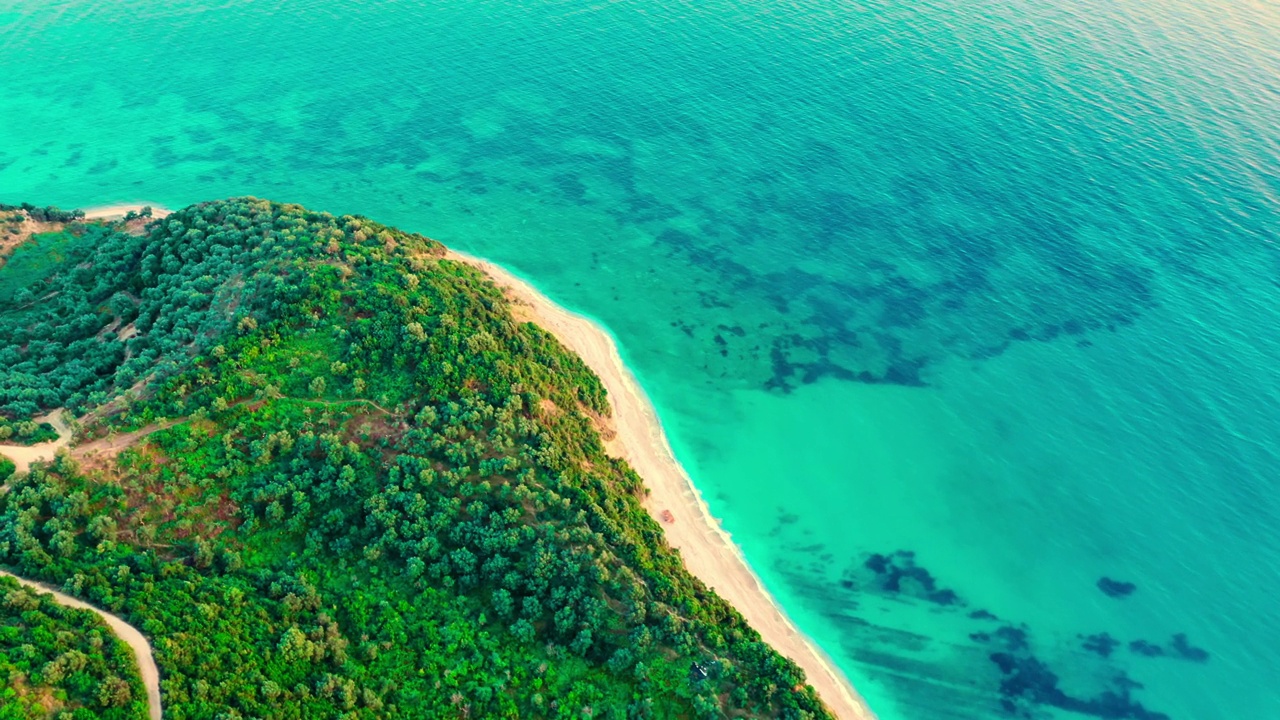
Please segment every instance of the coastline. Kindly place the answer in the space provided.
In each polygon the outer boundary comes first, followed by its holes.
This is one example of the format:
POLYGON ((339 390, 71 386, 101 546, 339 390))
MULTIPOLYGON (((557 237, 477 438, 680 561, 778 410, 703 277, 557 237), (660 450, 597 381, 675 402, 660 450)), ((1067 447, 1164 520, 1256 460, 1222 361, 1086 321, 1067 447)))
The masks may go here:
POLYGON ((605 445, 609 452, 626 460, 643 479, 650 493, 644 505, 662 527, 669 543, 679 551, 687 569, 737 609, 766 642, 802 668, 810 685, 836 717, 846 720, 874 720, 874 714, 829 657, 791 621, 747 563, 741 551, 715 517, 671 449, 652 403, 622 359, 612 336, 599 325, 552 302, 530 284, 492 262, 449 249, 446 258, 475 266, 504 290, 518 310, 523 309, 528 319, 554 335, 562 344, 579 355, 605 385, 612 408, 616 437, 605 445), (662 522, 661 514, 670 511, 675 522, 662 522))
MULTIPOLYGON (((120 204, 90 207, 84 209, 86 220, 109 219, 123 218, 129 211, 137 212, 149 206, 143 202, 138 204, 120 204)), ((152 208, 153 218, 162 218, 168 215, 173 211, 159 205, 148 205, 152 208)))
MULTIPOLYGON (((875 720, 875 716, 848 679, 820 647, 799 630, 762 583, 728 533, 721 526, 673 452, 652 403, 621 357, 611 333, 591 320, 557 305, 528 283, 496 263, 448 249, 446 258, 474 266, 500 287, 512 302, 518 319, 531 321, 554 335, 566 347, 579 355, 605 385, 613 412, 611 420, 617 435, 605 445, 610 454, 626 460, 644 481, 649 494, 643 505, 661 526, 670 545, 678 550, 687 569, 734 607, 760 635, 763 641, 804 669, 807 681, 834 716, 843 720, 875 720), (663 522, 662 515, 669 511, 675 522, 663 522)), ((99 206, 85 209, 86 220, 118 219, 145 206, 139 203, 99 206)), ((154 218, 163 218, 172 212, 160 205, 151 205, 154 218)))

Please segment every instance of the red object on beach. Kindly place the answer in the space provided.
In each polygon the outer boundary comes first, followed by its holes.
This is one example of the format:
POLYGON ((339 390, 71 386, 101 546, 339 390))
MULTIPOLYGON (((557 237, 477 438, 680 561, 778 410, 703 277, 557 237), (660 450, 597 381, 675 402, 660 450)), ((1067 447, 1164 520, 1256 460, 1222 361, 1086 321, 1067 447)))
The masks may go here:
POLYGON ((670 510, 663 510, 660 514, 660 519, 665 523, 674 523, 675 519, 673 515, 670 510))

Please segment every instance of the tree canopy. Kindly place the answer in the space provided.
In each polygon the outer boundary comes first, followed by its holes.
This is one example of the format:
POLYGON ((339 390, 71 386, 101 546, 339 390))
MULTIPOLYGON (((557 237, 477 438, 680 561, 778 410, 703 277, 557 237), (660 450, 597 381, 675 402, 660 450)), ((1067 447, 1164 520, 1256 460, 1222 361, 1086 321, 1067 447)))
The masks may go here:
POLYGON ((765 644, 736 611, 689 573, 643 506, 643 481, 623 462, 605 454, 598 422, 610 413, 604 387, 583 362, 538 326, 516 321, 502 292, 472 267, 446 258, 441 244, 355 216, 339 217, 249 197, 193 205, 135 232, 125 223, 74 224, 43 272, 11 276, 24 245, 0 271, 0 333, 0 418, 15 427, 55 408, 67 408, 84 426, 79 448, 14 479, 0 501, 0 565, 51 583, 125 617, 153 640, 168 718, 363 718, 404 717, 617 718, 830 717, 797 667, 765 644))

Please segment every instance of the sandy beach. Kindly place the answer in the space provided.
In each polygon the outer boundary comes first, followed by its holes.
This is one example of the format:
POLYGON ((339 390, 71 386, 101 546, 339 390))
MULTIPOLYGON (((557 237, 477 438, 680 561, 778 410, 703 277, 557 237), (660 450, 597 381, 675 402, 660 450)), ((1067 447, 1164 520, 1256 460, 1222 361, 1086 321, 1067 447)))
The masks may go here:
MULTIPOLYGON (((92 207, 84 210, 86 220, 123 218, 127 213, 141 211, 148 204, 143 203, 139 204, 122 204, 92 207)), ((158 205, 149 205, 152 209, 152 217, 157 218, 162 218, 170 214, 170 210, 158 205)))
POLYGON ((723 529, 674 455, 651 403, 621 358, 612 337, 600 326, 553 303, 526 282, 493 263, 450 250, 448 257, 479 268, 504 289, 525 317, 557 336, 561 343, 578 354, 603 381, 612 405, 616 438, 607 445, 610 452, 627 460, 644 480, 650 492, 645 506, 663 527, 669 543, 680 551, 687 569, 733 605, 771 646, 797 663, 805 672, 809 682, 836 716, 845 720, 871 720, 875 717, 846 678, 809 638, 800 632, 766 590, 728 534, 723 529), (670 512, 675 522, 661 522, 662 512, 670 512))

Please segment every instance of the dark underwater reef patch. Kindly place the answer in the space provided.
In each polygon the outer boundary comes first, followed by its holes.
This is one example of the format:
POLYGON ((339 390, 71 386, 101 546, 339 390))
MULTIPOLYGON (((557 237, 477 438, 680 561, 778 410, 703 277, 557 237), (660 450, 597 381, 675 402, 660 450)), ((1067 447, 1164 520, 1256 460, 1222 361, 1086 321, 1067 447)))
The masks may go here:
POLYGON ((1211 656, 1207 650, 1195 646, 1190 643, 1185 633, 1176 633, 1171 639, 1169 644, 1165 646, 1141 639, 1131 641, 1127 647, 1133 654, 1149 657, 1171 657, 1199 663, 1207 663, 1211 656))
MULTIPOLYGON (((740 184, 742 197, 702 195, 668 187, 660 199, 638 190, 633 162, 620 156, 576 165, 591 186, 599 176, 611 180, 625 202, 600 205, 621 224, 643 227, 670 256, 715 278, 704 286, 719 288, 727 305, 746 297, 766 300, 777 314, 772 334, 759 338, 772 349, 761 385, 781 393, 828 376, 874 383, 919 384, 929 367, 951 358, 979 360, 1001 355, 1013 342, 1039 342, 1123 328, 1157 303, 1153 270, 1117 252, 1104 252, 1087 241, 1090 219, 1049 216, 1036 207, 1004 206, 998 221, 981 231, 959 226, 951 212, 938 210, 959 203, 986 210, 994 206, 984 175, 965 187, 939 184, 938 178, 910 176, 899 179, 887 196, 822 186, 806 165, 805 172, 759 171, 740 184), (778 256, 758 248, 780 247, 802 256, 782 263, 764 259, 778 256), (619 210, 657 205, 667 209, 661 217, 619 210), (686 221, 677 226, 668 219, 678 214, 686 221)), ((588 205, 576 183, 561 193, 565 201, 588 205)), ((630 143, 617 134, 605 140, 621 148, 630 143)), ((831 167, 822 151, 819 166, 831 167)))
POLYGON ((1160 645, 1141 639, 1130 641, 1128 648, 1131 652, 1148 657, 1158 657, 1164 655, 1164 650, 1160 645))
MULTIPOLYGON (((1127 645, 1128 650, 1135 655, 1146 657, 1168 657, 1200 663, 1207 662, 1210 658, 1209 652, 1190 643, 1185 633, 1176 633, 1167 646, 1142 639, 1131 640, 1127 645)), ((1107 658, 1117 649, 1124 645, 1121 641, 1104 632, 1080 636, 1082 640, 1081 648, 1107 658)))
POLYGON ((1171 720, 1167 714, 1147 709, 1142 703, 1133 698, 1133 691, 1142 689, 1142 685, 1121 672, 1111 677, 1109 687, 1095 696, 1086 698, 1069 695, 1059 687, 1059 678, 1044 662, 1030 655, 1021 656, 1005 652, 994 652, 989 658, 999 667, 1005 678, 1000 682, 1001 708, 1008 716, 1030 719, 1036 717, 1036 706, 1050 706, 1087 716, 1111 720, 1171 720))
MULTIPOLYGON (((1007 187, 993 187, 992 176, 960 166, 948 168, 964 181, 951 184, 924 172, 884 178, 885 189, 860 191, 850 184, 838 147, 815 137, 754 170, 744 169, 735 157, 711 152, 714 142, 690 139, 698 131, 713 137, 718 132, 689 117, 675 133, 666 121, 643 122, 652 108, 637 107, 633 117, 592 116, 594 133, 584 136, 580 126, 553 129, 546 118, 526 116, 527 123, 560 138, 560 132, 592 140, 608 151, 565 154, 540 143, 476 137, 459 121, 418 116, 368 161, 414 165, 422 158, 405 156, 406 137, 432 137, 431 147, 452 143, 464 148, 461 170, 430 180, 474 195, 504 183, 505 174, 478 171, 496 158, 521 163, 538 182, 515 181, 516 188, 554 203, 587 208, 654 239, 657 248, 642 262, 663 264, 684 288, 704 288, 685 308, 692 338, 712 355, 704 361, 713 375, 743 379, 781 394, 827 378, 866 383, 926 384, 931 368, 952 359, 979 361, 998 356, 1018 342, 1041 342, 1114 330, 1130 323, 1157 303, 1153 270, 1124 255, 1122 248, 1099 247, 1091 241, 1093 219, 1028 205, 1007 187), (665 174, 652 175, 644 146, 681 146, 707 163, 706 182, 671 183, 665 174), (715 327, 741 320, 744 302, 768 322, 745 337, 717 340, 715 327)), ((307 159, 325 156, 318 148, 305 147, 307 159)))
POLYGON ((1123 598, 1129 596, 1138 589, 1135 583, 1116 580, 1105 576, 1098 580, 1097 587, 1106 595, 1113 598, 1123 598))
POLYGON ((799 531, 794 516, 781 510, 771 537, 809 561, 776 566, 777 571, 807 604, 839 629, 843 652, 857 663, 867 675, 885 683, 901 701, 904 713, 913 708, 921 717, 941 716, 976 720, 994 717, 1043 718, 1049 709, 1102 720, 1171 720, 1169 715, 1144 703, 1142 685, 1130 676, 1123 665, 1141 656, 1182 657, 1203 662, 1209 655, 1179 634, 1163 645, 1140 641, 1129 643, 1104 631, 1071 638, 1035 630, 1033 626, 1002 621, 993 611, 975 607, 958 592, 948 587, 909 550, 864 554, 851 559, 837 578, 832 578, 831 552, 799 531), (957 638, 915 631, 911 614, 921 617, 953 616, 957 638))
MULTIPOLYGON (((1133 695, 1144 686, 1131 678, 1122 670, 1106 666, 1099 668, 1101 686, 1091 697, 1069 693, 1062 688, 1059 674, 1034 651, 1033 643, 1025 626, 1005 626, 992 633, 983 633, 972 636, 975 641, 989 646, 992 650, 988 657, 1001 673, 999 688, 1001 709, 1010 717, 1035 718, 1037 706, 1049 706, 1091 717, 1107 720, 1170 720, 1167 714, 1149 709, 1133 695)), ((1086 638, 1091 650, 1103 658, 1108 657, 1118 642, 1105 633, 1086 638)))
POLYGON ((1209 653, 1204 649, 1192 646, 1188 641, 1185 633, 1178 633, 1173 636, 1171 643, 1171 647, 1175 654, 1181 658, 1197 662, 1206 662, 1209 658, 1209 653))
POLYGON ((950 589, 940 587, 931 573, 917 564, 914 551, 901 550, 890 554, 871 553, 861 564, 847 571, 841 581, 841 585, 847 589, 860 589, 885 594, 901 595, 945 606, 964 605, 957 593, 950 589))
MULTIPOLYGON (((854 195, 827 195, 819 207, 800 212, 764 198, 755 188, 755 209, 775 214, 772 222, 702 206, 697 210, 708 219, 698 233, 664 227, 651 229, 670 255, 716 277, 708 286, 728 287, 731 297, 769 298, 780 316, 778 333, 763 339, 770 344, 770 375, 761 383, 769 390, 785 392, 826 377, 873 383, 920 385, 929 367, 949 358, 981 360, 1000 355, 1014 342, 1044 342, 1124 327, 1156 303, 1152 271, 1119 258, 1101 258, 1079 246, 1074 228, 1036 218, 1002 232, 1000 238, 978 237, 932 221, 927 211, 914 237, 920 244, 886 242, 873 236, 896 222, 894 208, 860 208, 854 195), (764 239, 792 245, 806 235, 824 240, 813 247, 813 259, 829 258, 824 275, 797 267, 754 267, 744 262, 740 247, 764 239), (1030 252, 1041 273, 1025 278, 1005 267, 1014 254, 1030 252), (788 230, 779 230, 776 219, 786 217, 788 230), (880 220, 860 223, 854 218, 876 218, 880 220)), ((766 176, 765 185, 778 181, 766 176)))
POLYGON ((1082 648, 1103 657, 1109 657, 1112 653, 1121 643, 1109 634, 1104 632, 1083 636, 1082 648))

